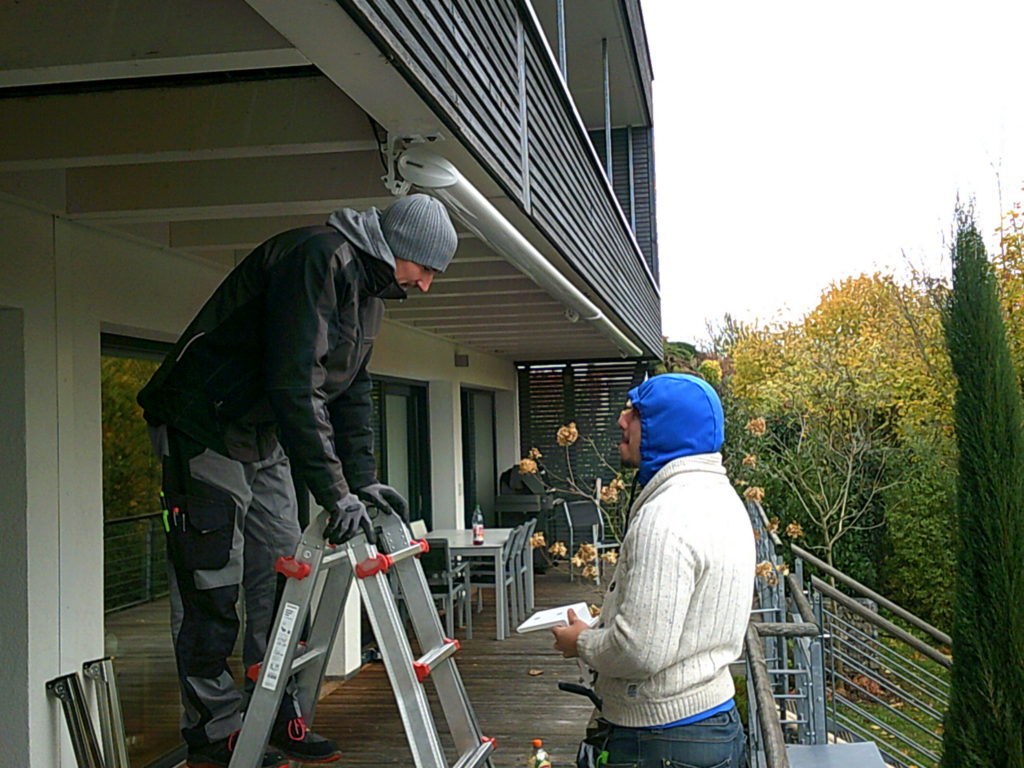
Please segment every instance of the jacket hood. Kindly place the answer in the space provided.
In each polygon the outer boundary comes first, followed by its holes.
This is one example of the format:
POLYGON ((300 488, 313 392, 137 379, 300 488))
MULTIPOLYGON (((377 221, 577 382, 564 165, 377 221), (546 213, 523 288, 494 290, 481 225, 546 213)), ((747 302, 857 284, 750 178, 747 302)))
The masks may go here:
POLYGON ((381 298, 404 300, 408 296, 395 280, 395 258, 383 234, 380 221, 380 212, 375 206, 365 211, 358 211, 351 209, 340 209, 332 213, 328 218, 327 225, 336 229, 362 254, 368 257, 364 262, 364 269, 367 279, 367 294, 381 298))
POLYGON ((355 247, 374 258, 387 264, 394 270, 396 265, 394 256, 384 237, 380 222, 380 211, 374 206, 365 211, 358 211, 351 209, 340 209, 332 213, 327 221, 327 225, 337 229, 355 247))
POLYGON ((714 389, 700 377, 683 374, 663 374, 652 378, 629 392, 630 404, 637 409, 641 418, 640 463, 637 481, 643 486, 666 464, 681 457, 718 452, 724 440, 724 418, 720 400, 714 389))

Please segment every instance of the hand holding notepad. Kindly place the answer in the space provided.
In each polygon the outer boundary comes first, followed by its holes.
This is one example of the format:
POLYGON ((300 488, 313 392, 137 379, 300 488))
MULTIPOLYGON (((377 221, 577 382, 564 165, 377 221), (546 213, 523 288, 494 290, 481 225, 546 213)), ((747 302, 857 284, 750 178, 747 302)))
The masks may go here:
POLYGON ((586 603, 580 602, 579 603, 538 611, 517 627, 517 632, 524 633, 556 627, 569 625, 568 616, 568 611, 572 609, 577 617, 593 628, 597 623, 599 617, 591 616, 586 603))

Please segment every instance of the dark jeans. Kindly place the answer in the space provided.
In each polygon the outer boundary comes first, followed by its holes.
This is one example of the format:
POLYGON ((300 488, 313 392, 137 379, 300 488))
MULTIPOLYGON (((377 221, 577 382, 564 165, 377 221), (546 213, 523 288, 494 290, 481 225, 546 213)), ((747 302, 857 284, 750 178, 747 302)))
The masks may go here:
POLYGON ((613 726, 606 748, 609 754, 606 768, 739 768, 743 765, 744 735, 737 711, 733 708, 692 724, 659 729, 642 729, 613 726))

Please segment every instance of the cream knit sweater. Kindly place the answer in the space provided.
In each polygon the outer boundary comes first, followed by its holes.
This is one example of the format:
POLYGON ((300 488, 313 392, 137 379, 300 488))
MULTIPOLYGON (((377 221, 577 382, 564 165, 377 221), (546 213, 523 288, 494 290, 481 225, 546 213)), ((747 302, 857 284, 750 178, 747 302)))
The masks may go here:
POLYGON ((755 560, 753 535, 746 509, 727 478, 719 452, 679 458, 668 463, 648 482, 631 508, 627 535, 621 545, 617 569, 606 591, 599 627, 580 633, 577 654, 598 674, 594 689, 603 699, 603 717, 618 725, 634 727, 664 725, 696 714, 727 701, 736 692, 727 666, 739 657, 751 607, 755 560))

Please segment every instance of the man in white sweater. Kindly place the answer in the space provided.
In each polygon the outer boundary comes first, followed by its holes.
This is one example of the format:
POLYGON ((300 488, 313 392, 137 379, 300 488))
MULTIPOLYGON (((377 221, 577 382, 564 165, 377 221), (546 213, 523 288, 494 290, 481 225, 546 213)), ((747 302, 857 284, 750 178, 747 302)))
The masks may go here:
POLYGON ((630 403, 618 420, 622 433, 620 451, 624 464, 637 467, 640 493, 632 505, 613 580, 607 588, 599 625, 593 629, 577 618, 570 626, 554 629, 555 647, 567 657, 579 656, 596 674, 595 689, 603 701, 602 715, 611 725, 608 767, 663 768, 669 764, 698 768, 736 768, 742 764, 744 737, 733 700, 735 691, 728 665, 739 657, 751 606, 755 559, 753 535, 745 508, 728 479, 719 452, 725 435, 721 403, 713 388, 697 376, 666 374, 652 378, 630 392, 630 403))

